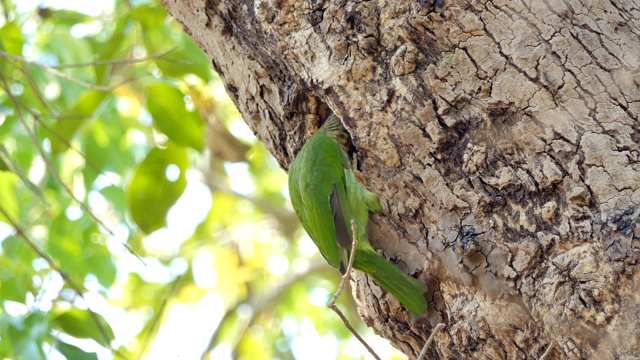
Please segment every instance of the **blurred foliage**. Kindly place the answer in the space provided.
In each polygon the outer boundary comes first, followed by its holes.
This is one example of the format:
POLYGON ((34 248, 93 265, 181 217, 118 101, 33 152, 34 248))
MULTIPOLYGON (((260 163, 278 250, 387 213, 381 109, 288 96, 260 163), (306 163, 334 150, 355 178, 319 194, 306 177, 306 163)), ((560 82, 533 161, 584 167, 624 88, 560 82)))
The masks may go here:
MULTIPOLYGON (((311 353, 326 359, 360 357, 363 351, 336 316, 323 306, 338 285, 339 273, 329 269, 300 228, 286 197, 286 175, 245 126, 206 57, 156 1, 113 1, 95 15, 43 5, 26 5, 32 1, 0 2, 0 358, 28 359, 167 358, 213 358, 276 359, 309 358, 311 353)), ((356 309, 347 295, 339 303, 362 329, 356 309)))

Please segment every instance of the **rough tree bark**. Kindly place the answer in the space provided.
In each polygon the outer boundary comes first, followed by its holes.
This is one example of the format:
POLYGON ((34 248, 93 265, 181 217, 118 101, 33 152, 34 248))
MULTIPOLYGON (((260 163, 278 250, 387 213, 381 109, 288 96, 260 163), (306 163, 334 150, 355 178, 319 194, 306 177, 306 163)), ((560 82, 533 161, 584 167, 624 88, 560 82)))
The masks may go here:
POLYGON ((362 174, 383 203, 384 214, 374 217, 373 244, 403 268, 428 283, 430 306, 425 322, 412 322, 398 302, 366 277, 357 275, 355 292, 364 321, 413 359, 438 321, 446 324, 429 351, 428 358, 539 358, 551 344, 550 358, 629 358, 640 355, 640 293, 638 263, 640 255, 640 171, 638 143, 640 139, 640 4, 636 1, 580 1, 344 0, 332 1, 310 0, 164 0, 166 7, 208 55, 250 127, 285 169, 308 137, 331 110, 341 117, 352 134, 362 174))

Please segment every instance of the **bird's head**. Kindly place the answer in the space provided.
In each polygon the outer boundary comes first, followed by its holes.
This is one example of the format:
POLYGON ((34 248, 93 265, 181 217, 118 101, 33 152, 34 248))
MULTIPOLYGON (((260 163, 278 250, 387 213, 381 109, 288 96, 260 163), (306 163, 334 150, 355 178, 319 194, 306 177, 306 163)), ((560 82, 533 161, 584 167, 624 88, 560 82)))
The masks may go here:
POLYGON ((351 147, 351 140, 349 134, 343 125, 340 119, 334 114, 331 114, 327 119, 318 131, 323 133, 336 141, 342 148, 345 153, 348 154, 351 147))

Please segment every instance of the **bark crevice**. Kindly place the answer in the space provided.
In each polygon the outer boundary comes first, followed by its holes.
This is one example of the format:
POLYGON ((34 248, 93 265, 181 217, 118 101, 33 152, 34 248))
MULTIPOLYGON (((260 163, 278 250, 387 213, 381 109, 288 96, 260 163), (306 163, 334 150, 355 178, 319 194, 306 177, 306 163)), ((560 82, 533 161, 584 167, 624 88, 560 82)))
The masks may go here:
POLYGON ((396 300, 363 275, 354 276, 355 293, 364 322, 414 358, 438 321, 446 324, 429 351, 430 358, 539 358, 553 342, 548 358, 622 358, 640 355, 637 327, 640 320, 638 265, 640 250, 640 55, 628 49, 640 49, 640 7, 635 1, 461 1, 335 1, 232 0, 222 1, 166 2, 166 6, 211 59, 249 125, 285 169, 305 141, 331 110, 342 118, 352 135, 360 170, 383 204, 383 214, 373 216, 371 241, 375 247, 429 285, 430 308, 423 322, 412 321, 396 300))

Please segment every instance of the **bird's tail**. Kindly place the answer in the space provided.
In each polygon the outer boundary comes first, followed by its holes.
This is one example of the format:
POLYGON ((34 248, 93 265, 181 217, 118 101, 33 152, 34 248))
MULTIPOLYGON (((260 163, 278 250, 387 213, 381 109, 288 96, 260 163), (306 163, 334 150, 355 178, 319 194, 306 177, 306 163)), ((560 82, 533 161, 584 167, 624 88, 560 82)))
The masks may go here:
POLYGON ((381 286, 399 300, 402 305, 415 314, 420 315, 426 312, 427 306, 427 302, 423 294, 427 292, 427 286, 422 282, 414 278, 409 276, 381 257, 373 249, 358 252, 354 259, 354 268, 364 272, 369 275, 381 286))

